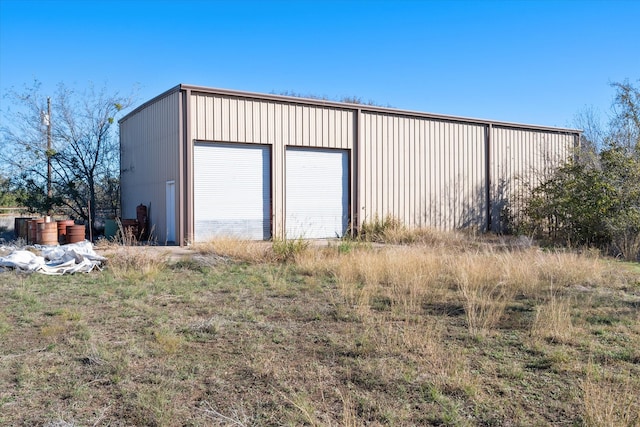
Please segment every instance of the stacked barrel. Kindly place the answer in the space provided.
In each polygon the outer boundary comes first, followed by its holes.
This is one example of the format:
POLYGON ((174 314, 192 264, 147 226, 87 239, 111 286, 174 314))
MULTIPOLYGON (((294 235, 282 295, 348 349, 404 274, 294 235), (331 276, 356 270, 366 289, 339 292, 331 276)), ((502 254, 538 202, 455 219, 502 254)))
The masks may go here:
POLYGON ((27 227, 22 226, 16 228, 17 237, 25 238, 29 244, 51 245, 77 243, 85 240, 85 226, 75 224, 74 220, 61 220, 57 221, 53 220, 50 217, 40 218, 23 219, 27 227))
POLYGON ((85 225, 72 225, 67 227, 67 232, 66 239, 65 243, 77 243, 83 241, 85 238, 85 225))

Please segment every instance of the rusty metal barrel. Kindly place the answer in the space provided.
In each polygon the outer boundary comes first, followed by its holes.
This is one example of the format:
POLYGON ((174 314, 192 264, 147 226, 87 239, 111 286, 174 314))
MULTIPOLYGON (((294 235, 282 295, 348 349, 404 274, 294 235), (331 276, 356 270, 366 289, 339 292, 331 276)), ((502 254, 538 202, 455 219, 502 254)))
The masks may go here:
POLYGON ((58 243, 63 244, 67 243, 66 234, 67 236, 67 228, 76 224, 73 220, 59 220, 60 221, 57 221, 58 239, 58 243))
POLYGON ((85 240, 85 225, 71 225, 66 227, 66 243, 77 243, 81 242, 85 240))
POLYGON ((139 224, 137 219, 121 219, 122 230, 123 234, 122 239, 128 241, 137 241, 139 237, 139 224))
POLYGON ((141 204, 136 207, 137 230, 136 237, 141 240, 146 240, 149 234, 148 225, 148 210, 146 205, 141 204))
POLYGON ((35 242, 36 234, 36 224, 35 219, 32 219, 27 221, 27 244, 31 244, 35 242))
POLYGON ((16 238, 20 238, 28 240, 28 222, 33 218, 29 217, 16 217, 14 220, 14 233, 16 238))
POLYGON ((57 222, 42 222, 37 224, 38 230, 38 239, 37 243, 44 245, 57 245, 58 243, 57 222))
POLYGON ((31 227, 29 229, 30 232, 29 241, 30 244, 37 244, 40 242, 41 238, 41 232, 39 228, 39 224, 41 224, 45 222, 45 218, 35 218, 37 219, 33 219, 30 223, 31 227))

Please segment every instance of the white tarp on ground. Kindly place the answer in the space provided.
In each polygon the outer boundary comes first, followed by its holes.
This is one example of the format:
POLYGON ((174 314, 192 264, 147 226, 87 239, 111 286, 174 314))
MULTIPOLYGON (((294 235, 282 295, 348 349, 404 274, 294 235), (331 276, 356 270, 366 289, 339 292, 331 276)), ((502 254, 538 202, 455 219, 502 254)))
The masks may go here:
POLYGON ((92 243, 86 240, 82 242, 60 246, 48 246, 34 245, 32 250, 28 250, 21 248, 6 246, 0 246, 0 253, 10 252, 8 255, 0 257, 0 272, 8 269, 35 272, 52 275, 60 275, 69 273, 84 272, 89 272, 96 268, 100 269, 100 265, 107 259, 94 252, 92 243), (36 255, 37 251, 41 255, 36 255))

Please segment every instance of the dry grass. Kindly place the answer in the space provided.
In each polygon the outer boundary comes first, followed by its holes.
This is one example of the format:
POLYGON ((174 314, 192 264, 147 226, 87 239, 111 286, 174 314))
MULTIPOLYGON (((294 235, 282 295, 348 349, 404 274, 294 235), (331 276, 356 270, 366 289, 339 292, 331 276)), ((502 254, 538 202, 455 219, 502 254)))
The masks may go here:
POLYGON ((468 247, 470 243, 475 240, 476 234, 472 229, 466 233, 454 231, 446 231, 430 228, 409 229, 402 224, 398 219, 391 216, 388 216, 383 219, 376 217, 371 221, 366 222, 362 225, 356 240, 361 241, 374 242, 390 244, 420 244, 432 247, 440 247, 455 248, 468 247))
POLYGON ((271 244, 265 242, 241 240, 233 237, 220 237, 208 242, 194 244, 193 249, 198 253, 205 255, 217 255, 243 261, 255 263, 266 262, 272 260, 271 244))
POLYGON ((165 268, 167 260, 167 254, 163 254, 156 251, 155 252, 144 250, 139 247, 124 246, 113 252, 112 250, 108 256, 107 266, 110 273, 118 280, 147 280, 152 279, 158 275, 161 270, 165 268))
POLYGON ((484 336, 499 323, 504 313, 507 304, 512 301, 518 290, 518 283, 512 281, 508 271, 504 271, 503 265, 504 255, 498 257, 474 254, 465 254, 450 259, 449 269, 454 283, 457 288, 463 303, 469 331, 473 336, 484 336))
POLYGON ((610 426, 631 427, 640 425, 640 407, 637 384, 633 380, 630 372, 617 377, 608 374, 595 366, 589 366, 586 377, 582 382, 582 388, 584 404, 584 422, 586 426, 593 427, 610 426))
POLYGON ((437 258, 427 256, 420 251, 406 248, 394 248, 387 250, 372 249, 368 250, 355 250, 343 256, 339 256, 337 262, 330 258, 321 260, 322 266, 315 269, 331 271, 335 275, 341 291, 350 304, 360 307, 372 307, 376 309, 398 309, 408 313, 415 312, 420 309, 423 299, 432 291, 439 286, 436 282, 441 261, 437 258))
POLYGON ((536 308, 536 314, 531 327, 531 333, 533 337, 551 340, 557 342, 567 342, 575 333, 571 318, 571 309, 572 305, 570 299, 566 297, 559 297, 556 291, 552 289, 549 292, 549 296, 547 301, 536 308))
POLYGON ((63 277, 0 274, 0 425, 238 425, 346 425, 637 425, 640 398, 640 267, 600 258, 596 254, 546 251, 530 246, 472 236, 465 245, 455 233, 447 245, 447 234, 433 233, 429 244, 413 235, 403 237, 410 245, 381 245, 363 241, 341 241, 318 247, 294 242, 246 242, 224 239, 196 246, 198 256, 175 263, 167 262, 155 248, 116 248, 104 272, 63 277))
POLYGON ((612 273, 598 257, 590 254, 578 255, 571 253, 543 252, 536 248, 518 251, 495 251, 491 246, 462 250, 455 245, 448 248, 413 245, 386 248, 382 250, 371 248, 354 250, 336 259, 336 255, 308 256, 302 259, 304 271, 328 271, 335 275, 341 291, 349 303, 360 308, 386 306, 407 313, 417 313, 425 303, 451 299, 450 289, 457 289, 455 301, 463 305, 470 334, 477 336, 483 336, 499 323, 507 306, 517 295, 530 296, 540 296, 545 290, 555 288, 562 291, 570 286, 588 286, 605 281, 612 273))

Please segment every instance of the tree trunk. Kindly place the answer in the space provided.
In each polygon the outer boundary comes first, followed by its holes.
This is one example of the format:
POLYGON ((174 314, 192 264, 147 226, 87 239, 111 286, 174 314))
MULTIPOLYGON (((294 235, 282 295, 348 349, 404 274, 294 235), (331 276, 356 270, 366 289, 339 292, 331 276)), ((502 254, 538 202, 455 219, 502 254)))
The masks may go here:
POLYGON ((88 177, 90 206, 89 207, 89 227, 91 231, 91 237, 96 236, 96 230, 94 226, 95 222, 96 210, 96 199, 95 180, 92 175, 88 177))

